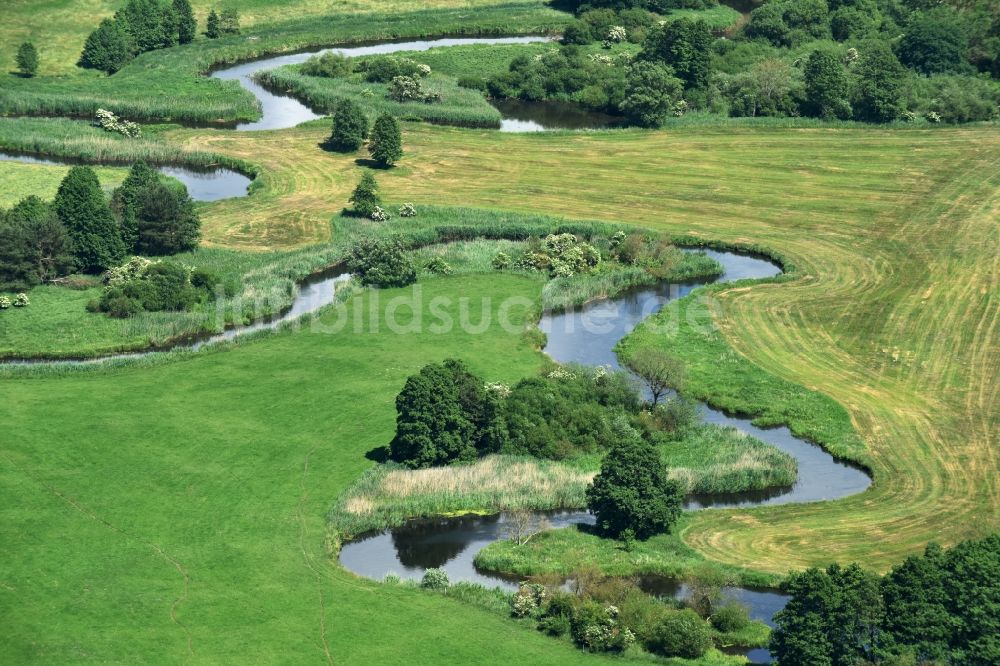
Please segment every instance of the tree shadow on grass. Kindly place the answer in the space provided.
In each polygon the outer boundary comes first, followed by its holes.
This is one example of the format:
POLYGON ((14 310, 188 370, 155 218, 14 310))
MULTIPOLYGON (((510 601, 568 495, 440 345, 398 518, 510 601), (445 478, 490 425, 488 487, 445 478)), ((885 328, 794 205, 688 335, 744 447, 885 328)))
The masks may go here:
POLYGON ((389 170, 393 168, 393 165, 386 165, 369 158, 358 158, 354 161, 357 166, 380 170, 389 170))
POLYGON ((368 451, 365 455, 366 459, 381 463, 385 463, 389 461, 390 454, 390 450, 388 446, 383 445, 383 446, 376 447, 368 451))

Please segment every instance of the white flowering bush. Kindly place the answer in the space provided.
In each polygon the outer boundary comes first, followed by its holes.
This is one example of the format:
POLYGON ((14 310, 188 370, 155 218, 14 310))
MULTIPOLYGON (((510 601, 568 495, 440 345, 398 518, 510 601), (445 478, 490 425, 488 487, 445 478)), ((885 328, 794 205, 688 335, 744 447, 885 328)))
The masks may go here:
POLYGON ((409 202, 403 204, 398 210, 398 214, 402 217, 415 217, 417 214, 414 204, 409 202))
POLYGON ((447 574, 443 569, 437 568, 430 568, 425 571, 420 584, 422 588, 436 590, 443 590, 449 588, 450 582, 447 574))
POLYGON ((119 118, 111 111, 101 108, 96 111, 97 125, 106 131, 117 132, 132 138, 137 138, 141 136, 141 127, 136 123, 119 118))
POLYGON ((119 266, 111 268, 104 274, 104 283, 111 286, 121 285, 134 279, 144 272, 146 268, 155 263, 159 263, 146 258, 138 256, 134 256, 123 264, 119 266))
POLYGON ((613 43, 619 43, 627 40, 627 30, 622 26, 612 26, 608 31, 606 39, 613 43))
POLYGON ((429 75, 432 70, 430 66, 422 63, 417 65, 417 70, 420 76, 425 77, 429 75))
POLYGON ((608 606, 605 610, 605 618, 597 622, 589 624, 583 629, 580 641, 584 647, 592 651, 609 652, 623 652, 635 642, 635 636, 629 628, 621 624, 618 619, 619 611, 615 606, 608 606))
POLYGON ((688 108, 688 104, 684 99, 676 101, 672 108, 672 114, 677 117, 683 116, 687 112, 688 108))
POLYGON ((617 231, 610 237, 609 244, 612 249, 616 248, 624 242, 628 235, 623 231, 617 231))
POLYGON ((542 606, 547 596, 547 592, 544 586, 536 583, 521 583, 517 592, 513 594, 510 601, 511 605, 511 612, 514 617, 521 618, 536 615, 542 606))
POLYGON ((373 90, 369 88, 365 88, 360 92, 360 96, 368 98, 369 97, 373 97, 375 94, 373 90))
POLYGON ((7 309, 11 307, 12 303, 10 298, 6 296, 0 296, 0 309, 7 309))
POLYGON ((933 123, 937 123, 941 122, 941 116, 935 111, 928 111, 925 117, 928 121, 933 123))
POLYGON ((492 265, 495 270, 503 270, 510 267, 511 263, 511 257, 506 253, 501 251, 496 254, 492 260, 492 265))
POLYGON ((372 211, 371 215, 371 219, 377 222, 385 222, 391 219, 391 215, 385 209, 380 206, 375 206, 372 211))
POLYGON ((29 301, 28 296, 24 293, 18 293, 13 300, 13 307, 25 307, 29 305, 29 301))
POLYGON ((565 368, 561 366, 559 366, 547 373, 546 377, 552 379, 570 379, 575 378, 576 375, 565 368))
POLYGON ((595 63, 609 66, 613 66, 615 63, 615 58, 611 56, 604 54, 597 53, 593 53, 588 56, 591 61, 595 63))
POLYGON ((855 62, 859 57, 859 53, 857 49, 852 47, 848 49, 844 56, 844 60, 845 64, 849 65, 855 62))
POLYGON ((511 393, 511 387, 503 383, 498 382, 496 383, 486 383, 484 386, 485 391, 489 394, 502 399, 506 399, 511 393))

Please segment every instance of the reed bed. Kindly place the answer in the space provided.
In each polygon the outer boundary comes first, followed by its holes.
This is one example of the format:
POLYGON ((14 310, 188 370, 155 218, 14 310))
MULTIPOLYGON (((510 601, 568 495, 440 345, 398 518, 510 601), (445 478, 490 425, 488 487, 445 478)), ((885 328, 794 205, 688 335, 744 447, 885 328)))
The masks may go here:
POLYGON ((364 532, 391 527, 411 518, 461 512, 479 511, 491 513, 519 509, 555 509, 578 508, 586 505, 584 493, 595 472, 581 470, 562 463, 525 457, 493 455, 472 464, 415 470, 404 469, 391 465, 379 465, 367 471, 340 499, 329 514, 329 521, 343 539, 353 538, 364 532))
POLYGON ((797 464, 794 458, 773 446, 735 428, 706 424, 694 428, 679 441, 662 447, 664 463, 668 466, 670 477, 684 484, 688 493, 705 494, 732 493, 794 485, 797 475, 797 464))

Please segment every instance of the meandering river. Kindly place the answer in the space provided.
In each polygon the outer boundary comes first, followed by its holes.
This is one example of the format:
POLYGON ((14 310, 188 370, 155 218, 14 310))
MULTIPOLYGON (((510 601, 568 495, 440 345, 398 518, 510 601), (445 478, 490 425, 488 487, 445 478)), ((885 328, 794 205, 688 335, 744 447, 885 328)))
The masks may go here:
MULTIPOLYGON (((376 580, 391 572, 410 579, 419 579, 428 568, 442 567, 453 581, 467 581, 514 590, 518 581, 475 568, 474 556, 491 542, 505 538, 506 515, 502 515, 412 520, 402 526, 371 535, 343 546, 339 559, 346 569, 376 580)), ((557 361, 620 368, 613 347, 644 319, 703 283, 665 283, 591 304, 579 310, 544 315, 539 325, 549 339, 544 351, 557 361)), ((726 496, 688 497, 685 507, 689 510, 836 499, 866 490, 872 479, 858 467, 836 460, 820 447, 794 436, 786 427, 761 429, 746 418, 725 414, 702 403, 701 412, 707 422, 737 427, 793 456, 798 461, 798 478, 793 487, 726 496)), ((763 259, 727 252, 708 251, 725 269, 717 281, 772 277, 781 271, 776 265, 763 259)), ((752 618, 771 623, 774 614, 785 605, 787 598, 774 591, 726 587, 724 594, 749 606, 752 618)), ((567 527, 577 523, 594 524, 594 517, 585 511, 568 512, 543 512, 553 527, 567 527)), ((684 587, 665 579, 647 578, 642 581, 644 589, 653 594, 676 597, 684 596, 684 587)), ((770 662, 767 650, 752 650, 747 655, 755 662, 770 662)))

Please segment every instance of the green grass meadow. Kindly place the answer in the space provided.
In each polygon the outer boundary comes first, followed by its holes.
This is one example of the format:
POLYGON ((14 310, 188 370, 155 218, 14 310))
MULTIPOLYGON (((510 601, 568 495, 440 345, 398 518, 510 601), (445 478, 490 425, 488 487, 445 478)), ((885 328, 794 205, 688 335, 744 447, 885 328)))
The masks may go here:
MULTIPOLYGON (((0 663, 246 663, 381 663, 482 662, 496 659, 496 645, 503 645, 504 657, 522 663, 574 663, 586 657, 570 645, 551 640, 496 615, 412 589, 389 588, 353 577, 330 562, 323 546, 326 513, 333 499, 370 465, 364 452, 389 441, 394 423, 393 398, 407 376, 426 363, 457 354, 482 376, 510 382, 536 370, 542 358, 518 337, 492 329, 481 335, 397 335, 386 331, 354 335, 350 324, 343 334, 298 333, 282 335, 156 367, 83 371, 70 376, 0 381, 5 436, 0 461, 0 558, 4 563, 0 597, 5 637, 0 643, 0 663), (490 636, 490 640, 454 640, 459 636, 490 636)), ((493 275, 427 280, 421 284, 425 298, 494 295, 537 297, 537 282, 522 277, 493 275)))

